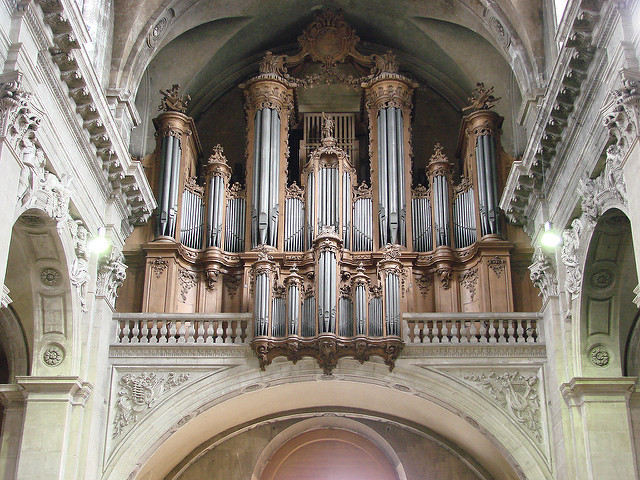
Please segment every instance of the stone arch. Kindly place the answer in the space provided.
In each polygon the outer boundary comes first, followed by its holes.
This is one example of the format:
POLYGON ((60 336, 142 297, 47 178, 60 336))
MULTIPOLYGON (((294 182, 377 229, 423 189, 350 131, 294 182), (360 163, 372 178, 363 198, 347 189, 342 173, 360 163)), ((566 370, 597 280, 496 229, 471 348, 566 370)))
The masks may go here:
POLYGON ((574 313, 579 321, 574 322, 578 374, 586 377, 619 376, 624 375, 628 346, 628 339, 633 336, 632 329, 636 316, 636 306, 633 302, 633 289, 638 284, 633 246, 631 238, 631 225, 626 213, 617 205, 609 208, 603 208, 603 214, 584 226, 581 236, 580 246, 582 274, 579 294, 574 305, 574 313))
POLYGON ((349 418, 333 416, 325 416, 306 419, 294 424, 278 434, 264 449, 255 465, 252 475, 251 480, 261 479, 265 469, 277 453, 285 449, 291 441, 313 432, 321 430, 330 430, 347 431, 364 439, 373 444, 377 453, 384 458, 393 469, 397 480, 408 480, 399 457, 395 451, 387 441, 373 429, 361 423, 349 418))
POLYGON ((10 305, 7 307, 0 308, 0 349, 6 358, 8 373, 7 383, 15 383, 16 376, 26 376, 29 372, 29 356, 28 343, 20 320, 14 310, 10 305))
MULTIPOLYGON (((265 373, 254 370, 254 366, 236 367, 217 379, 214 373, 189 382, 158 403, 116 442, 108 444, 104 479, 129 478, 133 479, 162 478, 188 453, 213 435, 260 418, 299 408, 317 408, 323 410, 338 408, 362 409, 407 420, 427 428, 456 445, 474 459, 496 479, 551 479, 545 436, 540 443, 499 405, 462 380, 443 375, 435 370, 407 371, 398 365, 391 376, 384 365, 373 363, 363 366, 354 361, 343 361, 341 368, 330 377, 321 376, 312 360, 304 360, 295 365, 281 364, 265 373)), ((116 395, 115 381, 111 397, 116 395)), ((113 411, 109 420, 113 425, 113 411)))
POLYGON ((13 227, 5 282, 11 292, 12 306, 23 330, 31 357, 29 361, 31 375, 64 375, 73 372, 73 352, 76 347, 75 331, 81 308, 79 300, 71 283, 71 273, 75 256, 75 243, 68 225, 68 212, 62 221, 50 217, 48 211, 38 208, 30 208, 19 216, 13 227))

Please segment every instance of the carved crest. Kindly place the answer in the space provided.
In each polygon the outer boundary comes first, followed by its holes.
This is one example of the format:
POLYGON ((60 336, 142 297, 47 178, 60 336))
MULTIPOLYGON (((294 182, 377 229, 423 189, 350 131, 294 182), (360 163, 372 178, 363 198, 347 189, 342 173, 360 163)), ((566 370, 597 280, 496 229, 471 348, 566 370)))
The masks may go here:
POLYGON ((174 112, 185 113, 187 105, 191 99, 190 95, 180 96, 179 91, 180 86, 177 84, 173 84, 171 88, 164 91, 160 90, 160 94, 163 95, 158 110, 164 112, 174 112))

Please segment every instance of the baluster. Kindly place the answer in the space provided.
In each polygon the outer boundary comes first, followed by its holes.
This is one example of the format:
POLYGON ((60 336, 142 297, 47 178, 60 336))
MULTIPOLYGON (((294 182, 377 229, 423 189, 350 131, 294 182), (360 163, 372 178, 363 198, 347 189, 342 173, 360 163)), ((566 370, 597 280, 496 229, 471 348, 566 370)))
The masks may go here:
POLYGON ((148 325, 148 321, 144 320, 142 323, 141 334, 140 343, 149 343, 148 335, 149 333, 148 325))
POLYGON ((459 323, 455 320, 454 319, 451 323, 451 333, 450 331, 451 337, 451 343, 458 343, 460 342, 459 335, 459 331, 457 323, 459 323))
POLYGON ((408 333, 409 343, 415 343, 415 330, 417 326, 417 322, 412 321, 408 320, 407 323, 408 333))
POLYGON ((166 344, 168 340, 167 341, 167 337, 168 331, 166 322, 162 322, 162 324, 160 330, 160 338, 158 339, 158 343, 162 344, 166 344))
POLYGON ((201 344, 204 343, 204 336, 205 332, 204 325, 204 321, 198 321, 197 338, 195 343, 201 344))
POLYGON ((189 322, 189 326, 188 324, 186 335, 187 333, 186 343, 191 344, 195 343, 195 330, 193 322, 189 322))
POLYGON ((498 331, 498 343, 506 343, 507 341, 506 337, 505 336, 506 331, 504 325, 504 320, 499 320, 498 323, 499 326, 498 331))
POLYGON ((461 321, 460 336, 460 343, 469 343, 469 339, 468 337, 469 331, 468 322, 466 321, 461 321))
POLYGON ((177 343, 182 344, 186 343, 186 337, 187 333, 186 326, 186 322, 180 322, 180 327, 178 331, 178 336, 177 343))
POLYGON ((532 327, 532 323, 530 319, 527 319, 526 326, 526 331, 527 337, 526 342, 529 343, 533 343, 536 341, 534 337, 534 328, 532 327))
POLYGON ((450 343, 450 340, 448 336, 449 332, 448 330, 447 321, 443 319, 441 326, 441 343, 450 343))
POLYGON ((174 322, 170 322, 169 331, 169 335, 168 342, 169 344, 173 344, 177 343, 176 335, 177 335, 176 323, 174 322))
POLYGON ((489 343, 496 343, 497 341, 495 336, 496 332, 494 321, 495 320, 491 319, 487 321, 490 323, 489 324, 489 328, 488 332, 489 336, 489 343))
POLYGON ((507 320, 507 343, 516 343, 515 333, 514 322, 517 322, 517 320, 507 320))
POLYGON ((157 321, 153 321, 152 323, 152 327, 150 331, 151 334, 149 339, 149 343, 158 343, 158 330, 157 321))
POLYGON ((130 332, 129 321, 124 321, 124 326, 122 330, 123 337, 122 338, 122 343, 130 343, 130 338, 129 336, 130 332))
POLYGON ((471 321, 469 332, 470 337, 469 340, 470 343, 478 343, 478 337, 477 339, 478 332, 476 327, 477 323, 476 321, 471 321))
POLYGON ((517 324, 517 331, 516 329, 517 337, 517 343, 525 343, 525 339, 524 334, 525 331, 523 325, 523 321, 521 320, 516 320, 517 324))
POLYGON ((216 324, 216 334, 215 343, 218 344, 224 343, 223 335, 224 331, 223 326, 223 322, 221 321, 217 321, 216 324))
POLYGON ((214 335, 213 322, 208 320, 207 325, 208 323, 207 330, 207 336, 206 341, 205 343, 209 344, 213 344, 214 342, 214 335))
POLYGON ((231 330, 230 337, 230 342, 227 343, 236 343, 238 322, 236 320, 232 320, 230 324, 230 332, 231 330))

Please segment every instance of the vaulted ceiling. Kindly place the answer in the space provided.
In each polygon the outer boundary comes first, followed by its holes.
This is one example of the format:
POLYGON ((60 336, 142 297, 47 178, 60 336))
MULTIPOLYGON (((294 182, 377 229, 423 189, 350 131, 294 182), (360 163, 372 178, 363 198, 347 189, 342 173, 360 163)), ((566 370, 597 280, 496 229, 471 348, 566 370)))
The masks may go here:
POLYGON ((267 50, 282 53, 297 51, 296 39, 318 10, 325 8, 341 10, 360 38, 362 52, 382 52, 391 49, 397 56, 403 71, 436 91, 456 109, 462 108, 477 80, 496 87, 496 95, 512 99, 501 106, 503 117, 514 117, 523 95, 542 84, 542 0, 366 0, 173 0, 116 0, 111 85, 127 90, 138 96, 136 103, 143 116, 154 113, 158 90, 177 82, 192 99, 189 114, 197 118, 204 115, 214 102, 228 90, 257 72, 257 63, 267 50))

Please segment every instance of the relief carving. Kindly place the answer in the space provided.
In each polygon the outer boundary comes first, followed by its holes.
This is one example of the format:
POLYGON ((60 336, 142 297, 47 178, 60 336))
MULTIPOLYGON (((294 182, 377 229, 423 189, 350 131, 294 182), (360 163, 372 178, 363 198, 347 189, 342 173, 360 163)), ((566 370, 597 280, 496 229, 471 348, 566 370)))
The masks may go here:
POLYGON ((161 258, 156 258, 149 262, 150 267, 158 280, 168 267, 168 262, 161 258))
POLYGON ((583 229, 583 225, 581 219, 573 219, 570 229, 566 229, 562 232, 563 244, 561 254, 561 260, 564 265, 566 270, 565 289, 567 293, 569 301, 578 298, 582 279, 582 273, 578 259, 578 252, 580 244, 580 236, 583 229))
POLYGON ((497 256, 494 257, 488 261, 488 266, 491 268, 498 278, 500 278, 505 269, 506 264, 506 260, 497 256))
POLYGON ((156 401, 167 391, 186 382, 190 378, 190 373, 170 373, 166 374, 146 373, 126 374, 119 379, 117 395, 115 403, 115 414, 113 424, 113 432, 112 436, 115 440, 126 428, 136 423, 141 415, 153 407, 156 401))
POLYGON ((538 248, 533 257, 533 264, 529 266, 530 274, 530 278, 535 287, 539 289, 540 291, 539 295, 542 295, 544 299, 558 294, 557 287, 558 285, 556 273, 551 262, 547 257, 542 250, 538 248))
POLYGON ((96 290, 96 295, 104 297, 111 307, 115 307, 115 301, 117 297, 117 289, 123 284, 126 277, 126 267, 124 256, 113 247, 108 257, 101 259, 98 266, 96 290))
POLYGON ((498 375, 496 372, 465 375, 465 379, 479 385, 493 397, 516 421, 530 432, 538 442, 542 442, 542 435, 540 401, 538 390, 539 379, 536 375, 524 376, 517 371, 512 373, 506 372, 498 375))
POLYGON ((73 262, 70 274, 71 284, 76 288, 76 292, 83 312, 87 312, 86 298, 88 283, 91 277, 89 273, 89 255, 87 249, 88 231, 80 220, 70 220, 68 222, 75 244, 75 252, 76 256, 73 262))
POLYGON ((478 279, 478 268, 476 267, 464 272, 460 273, 459 277, 460 283, 470 294, 471 301, 474 301, 476 297, 476 290, 478 279))
POLYGON ((166 90, 167 91, 160 90, 160 94, 162 95, 161 103, 158 108, 158 111, 165 112, 174 112, 185 113, 187 106, 191 99, 189 95, 180 96, 179 91, 180 87, 179 84, 173 84, 171 88, 166 90))
POLYGON ((189 271, 180 267, 179 269, 180 294, 183 303, 186 303, 187 297, 188 292, 197 284, 197 273, 189 271))

